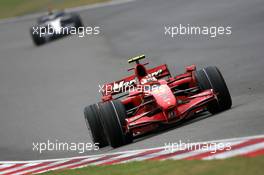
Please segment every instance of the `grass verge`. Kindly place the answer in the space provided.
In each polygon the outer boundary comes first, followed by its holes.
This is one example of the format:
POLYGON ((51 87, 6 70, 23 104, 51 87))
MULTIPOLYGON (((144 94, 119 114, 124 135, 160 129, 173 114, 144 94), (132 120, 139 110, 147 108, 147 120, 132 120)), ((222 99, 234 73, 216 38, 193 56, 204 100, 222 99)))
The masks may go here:
POLYGON ((73 7, 90 4, 108 1, 110 0, 0 0, 0 18, 4 18, 18 16, 24 15, 32 13, 48 11, 49 8, 56 9, 62 9, 66 8, 73 7))
POLYGON ((89 166, 82 168, 71 170, 50 171, 41 175, 70 175, 74 174, 79 175, 194 175, 239 175, 262 175, 264 170, 264 156, 258 156, 260 157, 249 158, 241 157, 237 157, 228 159, 220 160, 212 160, 208 161, 202 160, 180 160, 152 161, 148 161, 134 162, 122 164, 103 166, 89 166))

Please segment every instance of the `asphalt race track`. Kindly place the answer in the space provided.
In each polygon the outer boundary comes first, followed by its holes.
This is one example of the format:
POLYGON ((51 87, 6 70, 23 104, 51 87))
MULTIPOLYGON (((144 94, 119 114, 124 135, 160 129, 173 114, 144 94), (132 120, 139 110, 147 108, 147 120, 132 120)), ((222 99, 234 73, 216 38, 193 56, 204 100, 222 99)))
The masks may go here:
POLYGON ((0 160, 20 160, 58 158, 73 156, 156 147, 169 142, 187 141, 192 142, 264 134, 264 75, 264 57, 263 53, 264 43, 264 0, 224 0, 220 1, 214 0, 139 0, 123 4, 86 10, 80 13, 86 26, 100 26, 101 31, 100 35, 81 38, 74 36, 64 38, 40 47, 34 47, 29 34, 29 28, 36 20, 25 20, 18 22, 0 24, 0 160), (147 54, 152 67, 166 62, 174 74, 183 72, 186 65, 197 64, 200 68, 210 65, 215 65, 219 67, 225 77, 233 98, 233 109, 214 116, 206 115, 197 118, 182 126, 137 140, 132 144, 113 150, 109 147, 96 152, 91 151, 84 154, 80 154, 76 152, 54 151, 39 153, 32 150, 32 142, 60 141, 65 142, 90 142, 83 116, 83 108, 89 104, 96 103, 100 98, 98 85, 107 82, 116 80, 127 74, 126 70, 129 66, 127 62, 127 58, 143 53, 147 54), (164 34, 164 26, 168 25, 173 26, 179 24, 187 24, 203 26, 232 26, 232 34, 228 36, 221 36, 217 38, 211 38, 207 36, 179 36, 172 38, 164 34))

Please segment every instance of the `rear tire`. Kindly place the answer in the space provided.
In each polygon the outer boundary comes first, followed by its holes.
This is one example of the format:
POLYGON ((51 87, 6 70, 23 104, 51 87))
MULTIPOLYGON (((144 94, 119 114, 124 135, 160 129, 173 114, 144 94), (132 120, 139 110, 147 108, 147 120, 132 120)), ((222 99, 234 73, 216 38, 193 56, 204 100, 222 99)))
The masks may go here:
POLYGON ((125 119, 126 117, 126 111, 124 105, 118 100, 115 100, 107 102, 101 104, 100 106, 101 112, 101 118, 102 124, 110 145, 114 148, 119 147, 127 143, 128 143, 132 142, 132 138, 130 134, 125 135, 123 126, 124 127, 126 123, 125 119))
POLYGON ((87 127, 90 135, 94 143, 99 143, 98 147, 102 148, 109 145, 108 144, 105 134, 104 134, 102 125, 100 121, 99 115, 100 115, 99 111, 98 104, 95 104, 85 107, 84 111, 84 115, 87 127))
POLYGON ((72 14, 72 19, 75 24, 76 29, 77 29, 84 26, 81 19, 80 15, 76 14, 72 14))
POLYGON ((231 108, 232 104, 232 100, 227 86, 223 77, 221 73, 217 67, 208 67, 201 70, 196 71, 195 74, 198 84, 201 90, 212 89, 217 93, 218 93, 217 98, 218 96, 218 101, 215 101, 209 104, 208 109, 209 112, 213 114, 226 110, 231 108))

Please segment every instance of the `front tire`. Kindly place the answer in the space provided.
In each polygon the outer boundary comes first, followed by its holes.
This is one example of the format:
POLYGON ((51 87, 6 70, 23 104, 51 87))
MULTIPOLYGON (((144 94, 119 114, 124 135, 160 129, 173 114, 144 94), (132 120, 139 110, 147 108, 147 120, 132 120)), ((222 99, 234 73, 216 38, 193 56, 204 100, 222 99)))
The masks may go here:
POLYGON ((100 121, 99 114, 100 116, 99 108, 98 104, 95 104, 85 107, 84 111, 84 115, 87 127, 90 135, 94 143, 99 143, 99 147, 102 148, 109 145, 108 144, 105 134, 104 134, 102 125, 100 121))
POLYGON ((227 86, 225 81, 221 73, 217 67, 215 67, 209 66, 211 67, 207 67, 201 70, 196 71, 195 74, 198 85, 199 86, 201 90, 212 89, 217 93, 218 93, 217 98, 218 96, 218 101, 215 101, 209 104, 208 109, 209 112, 213 114, 226 110, 231 108, 232 104, 232 100, 227 86))
POLYGON ((77 29, 84 26, 81 19, 80 15, 76 14, 73 14, 72 17, 73 23, 74 21, 75 26, 77 29))
POLYGON ((118 100, 114 100, 112 101, 106 102, 101 104, 100 106, 101 112, 101 118, 102 124, 110 145, 114 148, 119 147, 127 143, 132 142, 132 139, 129 134, 126 135, 124 131, 124 127, 126 123, 125 119, 126 117, 126 111, 124 105, 118 100))

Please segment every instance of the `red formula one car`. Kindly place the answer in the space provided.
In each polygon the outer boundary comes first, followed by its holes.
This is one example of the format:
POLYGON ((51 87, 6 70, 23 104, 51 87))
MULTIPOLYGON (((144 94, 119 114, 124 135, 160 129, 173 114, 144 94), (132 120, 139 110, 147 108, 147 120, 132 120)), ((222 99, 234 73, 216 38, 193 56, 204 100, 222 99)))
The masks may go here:
POLYGON ((135 71, 134 75, 126 77, 121 80, 112 83, 108 83, 101 87, 102 95, 102 102, 88 106, 84 110, 84 115, 88 129, 92 138, 95 143, 99 143, 99 147, 103 147, 109 145, 115 148, 132 142, 133 138, 154 130, 160 127, 173 124, 183 119, 192 117, 196 114, 207 110, 213 114, 229 109, 232 105, 232 100, 224 79, 217 67, 208 67, 197 71, 195 65, 187 67, 185 73, 175 76, 171 76, 166 64, 150 69, 146 69, 145 64, 140 64, 138 61, 146 57, 143 55, 128 60, 129 63, 136 62, 135 67, 130 69, 135 71))

